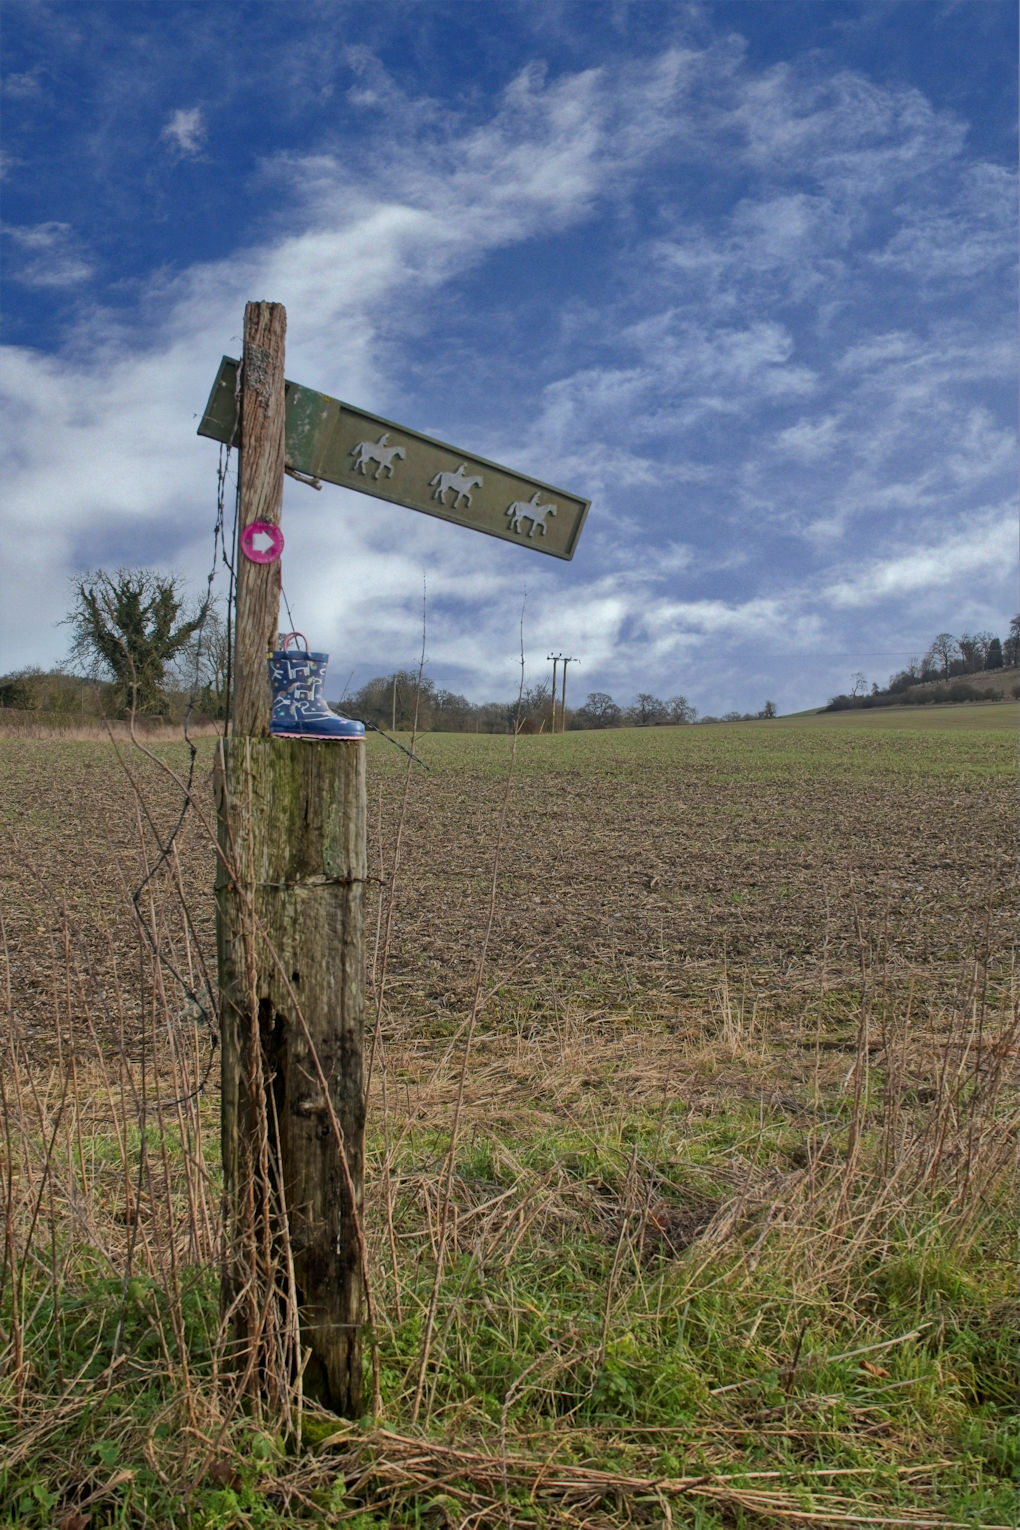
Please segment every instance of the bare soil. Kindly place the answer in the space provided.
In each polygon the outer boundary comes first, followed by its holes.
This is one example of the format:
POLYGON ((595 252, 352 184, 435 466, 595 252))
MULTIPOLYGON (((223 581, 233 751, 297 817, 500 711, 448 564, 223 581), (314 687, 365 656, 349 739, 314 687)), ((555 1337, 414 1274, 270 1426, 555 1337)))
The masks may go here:
MULTIPOLYGON (((545 1011, 567 1001, 671 1023, 726 993, 744 1009, 779 1014, 840 993, 856 997, 863 981, 936 995, 1010 983, 1014 963, 1015 791, 999 734, 947 741, 942 765, 932 759, 939 735, 849 739, 787 728, 767 735, 746 730, 664 730, 578 746, 574 738, 522 740, 508 787, 509 740, 423 739, 418 747, 432 769, 405 774, 402 758, 375 739, 370 753, 369 824, 373 873, 368 929, 375 982, 386 981, 384 1014, 426 1036, 449 1034, 473 987, 491 909, 484 987, 501 1002, 545 1011), (395 845, 405 792, 399 861, 394 873, 395 845)), ((0 738, 3 854, 0 893, 14 1011, 45 1057, 67 1018, 69 955, 93 999, 91 1021, 110 1046, 130 1045, 138 1025, 135 992, 146 937, 132 911, 132 893, 187 993, 204 993, 214 969, 211 741, 201 740, 195 773, 195 804, 161 862, 184 799, 167 766, 182 780, 189 764, 183 744, 154 746, 162 764, 122 743, 0 738), (178 884, 185 892, 187 920, 171 895, 178 884)))

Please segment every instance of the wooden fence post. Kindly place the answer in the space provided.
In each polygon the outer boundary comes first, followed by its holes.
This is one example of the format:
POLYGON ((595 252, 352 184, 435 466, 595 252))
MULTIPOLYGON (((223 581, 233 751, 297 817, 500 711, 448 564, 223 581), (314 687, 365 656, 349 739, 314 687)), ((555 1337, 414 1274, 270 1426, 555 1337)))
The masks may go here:
MULTIPOLYGON (((251 302, 246 305, 240 390, 239 533, 257 520, 277 526, 281 520, 285 459, 285 406, 284 373, 286 314, 281 304, 251 302)), ((256 563, 235 550, 236 608, 231 721, 232 734, 253 737, 268 737, 271 703, 266 654, 277 645, 282 562, 256 563)))
MULTIPOLYGON (((359 741, 271 738, 267 651, 276 646, 281 565, 252 563, 238 551, 235 662, 230 739, 223 740, 215 773, 221 853, 216 890, 220 998, 225 1237, 222 1294, 235 1345, 235 1363, 246 1392, 286 1406, 300 1369, 305 1394, 345 1417, 361 1414, 363 1392, 360 1329, 364 1296, 360 1216, 363 1187, 364 1082, 363 1075, 364 950, 363 901, 367 865, 364 747, 359 741)), ((279 523, 284 475, 284 349, 286 317, 281 304, 248 303, 240 390, 240 530, 255 520, 279 523)))

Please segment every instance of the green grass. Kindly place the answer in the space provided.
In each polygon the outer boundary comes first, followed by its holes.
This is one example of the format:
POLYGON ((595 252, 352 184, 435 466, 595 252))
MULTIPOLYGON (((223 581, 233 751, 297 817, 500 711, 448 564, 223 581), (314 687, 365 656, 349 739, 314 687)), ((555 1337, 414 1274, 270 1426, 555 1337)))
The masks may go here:
MULTIPOLYGON (((697 1104, 593 1105, 569 1127, 550 1121, 545 1096, 565 1086, 563 1059, 543 1047, 535 1100, 522 1107, 512 1133, 477 1116, 457 1149, 452 1182, 458 1232, 447 1252, 426 1379, 425 1439, 458 1441, 480 1456, 510 1448, 567 1473, 573 1465, 651 1479, 702 1476, 753 1494, 761 1473, 778 1473, 784 1492, 824 1513, 834 1484, 850 1482, 856 1512, 923 1513, 971 1526, 1012 1524, 1015 1468, 1012 1222, 1008 1197, 995 1194, 975 1225, 959 1195, 959 1164, 934 1187, 910 1188, 928 1112, 903 1110, 896 1124, 902 1182, 885 1210, 879 1204, 891 1171, 880 1163, 891 1130, 881 1111, 889 1075, 875 1073, 861 1109, 862 1149, 856 1169, 849 1166, 850 1105, 825 1095, 822 1126, 807 1093, 770 1112, 721 1092, 697 1104)), ((29 1408, 40 1446, 0 1473, 0 1502, 25 1530, 52 1525, 71 1489, 94 1491, 130 1472, 106 1497, 100 1525, 277 1526, 315 1523, 321 1513, 361 1512, 362 1527, 426 1524, 437 1488, 389 1481, 384 1444, 359 1447, 367 1486, 353 1495, 335 1474, 354 1446, 348 1429, 330 1481, 331 1449, 296 1456, 270 1426, 235 1417, 213 1455, 217 1304, 215 1271, 180 1270, 171 1290, 149 1275, 112 1278, 106 1257, 79 1247, 64 1265, 60 1285, 27 1271, 21 1295, 32 1399, 59 1398, 67 1416, 48 1424, 29 1408), (370 1511, 372 1481, 391 1495, 387 1510, 370 1511), (116 1341, 123 1359, 111 1376, 107 1367, 116 1341)), ((382 1203, 369 1221, 380 1262, 382 1425, 405 1434, 435 1268, 424 1252, 450 1137, 441 1117, 427 1119, 391 1160, 392 1218, 407 1257, 387 1273, 382 1203)), ((729 1501, 698 1503, 692 1522, 709 1529, 771 1522, 729 1501)), ((370 1140, 369 1183, 377 1183, 387 1142, 377 1121, 370 1140)), ((8 1447, 20 1440, 10 1389, 0 1412, 8 1447)), ((468 1460, 450 1503, 480 1491, 468 1460)), ((309 1442, 337 1429, 310 1421, 309 1442)), ((551 1503, 535 1523, 560 1523, 551 1503)))
MULTIPOLYGON (((670 767, 732 778, 773 779, 788 770, 808 780, 852 773, 864 781, 877 774, 900 773, 940 774, 956 771, 1015 775, 1017 708, 1013 703, 974 706, 886 709, 782 718, 764 722, 644 729, 634 728, 519 737, 516 741, 517 770, 523 775, 576 773, 582 780, 590 771, 619 773, 629 768, 670 767)), ((420 735, 414 748, 429 770, 504 775, 515 741, 508 736, 440 734, 420 735)), ((375 735, 367 741, 372 770, 403 775, 406 763, 393 747, 375 735)), ((410 736, 398 735, 406 745, 410 736)))
MULTIPOLYGON (((925 1515, 930 1524, 1011 1525, 1015 1503, 1015 1305, 1012 1091, 998 1040, 1005 1016, 989 1021, 987 1049, 946 1074, 937 1051, 960 1017, 925 1033, 890 1009, 871 1016, 887 1047, 858 1092, 844 1083, 862 1003, 852 991, 826 995, 826 1036, 848 1036, 837 1067, 783 1077, 782 1036, 752 1025, 727 1030, 724 1014, 677 1046, 650 1017, 619 1011, 600 1044, 591 1044, 583 1020, 505 988, 452 1146, 451 1203, 455 1212, 439 1285, 420 1422, 410 1420, 436 1272, 433 1250, 453 1127, 450 1100, 459 1061, 435 1057, 422 1081, 418 1037, 391 1038, 388 1078, 429 1085, 385 1132, 377 1104, 368 1141, 369 1237, 375 1271, 382 1415, 366 1432, 309 1418, 300 1452, 280 1422, 223 1415, 215 1267, 160 1263, 158 1214, 149 1212, 130 1278, 116 1274, 126 1243, 114 1196, 91 1210, 101 1245, 83 1245, 56 1204, 35 1252, 0 1305, 4 1333, 19 1327, 25 1358, 0 1397, 0 1428, 10 1464, 0 1468, 0 1505, 25 1530, 51 1526, 68 1503, 99 1494, 95 1524, 295 1527, 350 1513, 363 1528, 435 1523, 437 1496, 484 1511, 479 1523, 560 1524, 554 1486, 489 1498, 482 1466, 506 1452, 567 1482, 575 1468, 637 1480, 704 1478, 716 1498, 676 1497, 673 1511, 709 1530, 776 1523, 758 1496, 765 1483, 815 1514, 925 1515), (456 1474, 429 1456, 452 1443, 467 1450, 456 1474), (396 1473, 395 1454, 416 1441, 416 1465, 396 1473), (528 999, 532 1040, 513 1034, 528 999)), ((84 1140, 88 1163, 136 1162, 140 1138, 95 1130, 84 1140)), ((73 1208, 73 1155, 52 1188, 73 1208)), ((168 1126, 166 1144, 177 1165, 188 1141, 168 1126)), ((591 1525, 615 1524, 610 1488, 591 1525)), ((45 1149, 26 1141, 26 1166, 45 1149)), ((215 1121, 205 1126, 213 1159, 215 1121)))

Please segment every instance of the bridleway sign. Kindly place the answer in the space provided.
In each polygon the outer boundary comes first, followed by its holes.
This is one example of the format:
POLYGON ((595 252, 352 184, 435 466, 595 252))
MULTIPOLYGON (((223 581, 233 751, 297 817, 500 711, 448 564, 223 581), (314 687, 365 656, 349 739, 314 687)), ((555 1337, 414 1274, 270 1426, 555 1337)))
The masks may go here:
MULTIPOLYGON (((591 502, 582 498, 288 381, 286 385, 286 468, 316 482, 327 481, 565 559, 572 558, 591 502)), ((237 361, 224 356, 197 433, 227 444, 237 444, 237 361)))

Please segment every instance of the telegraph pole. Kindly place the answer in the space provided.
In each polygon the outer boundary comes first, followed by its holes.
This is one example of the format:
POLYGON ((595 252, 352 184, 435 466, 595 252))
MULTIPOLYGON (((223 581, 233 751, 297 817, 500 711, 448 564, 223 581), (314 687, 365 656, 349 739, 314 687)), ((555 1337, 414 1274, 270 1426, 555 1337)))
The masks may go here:
POLYGON ((560 732, 565 731, 566 704, 565 700, 566 694, 566 689, 567 667, 570 662, 580 662, 571 657, 561 655, 563 666, 560 717, 560 732))
POLYGON ((559 654, 553 655, 547 655, 547 660, 551 660, 553 667, 551 717, 550 732, 554 734, 556 731, 556 697, 557 675, 557 666, 559 661, 563 656, 559 654))

